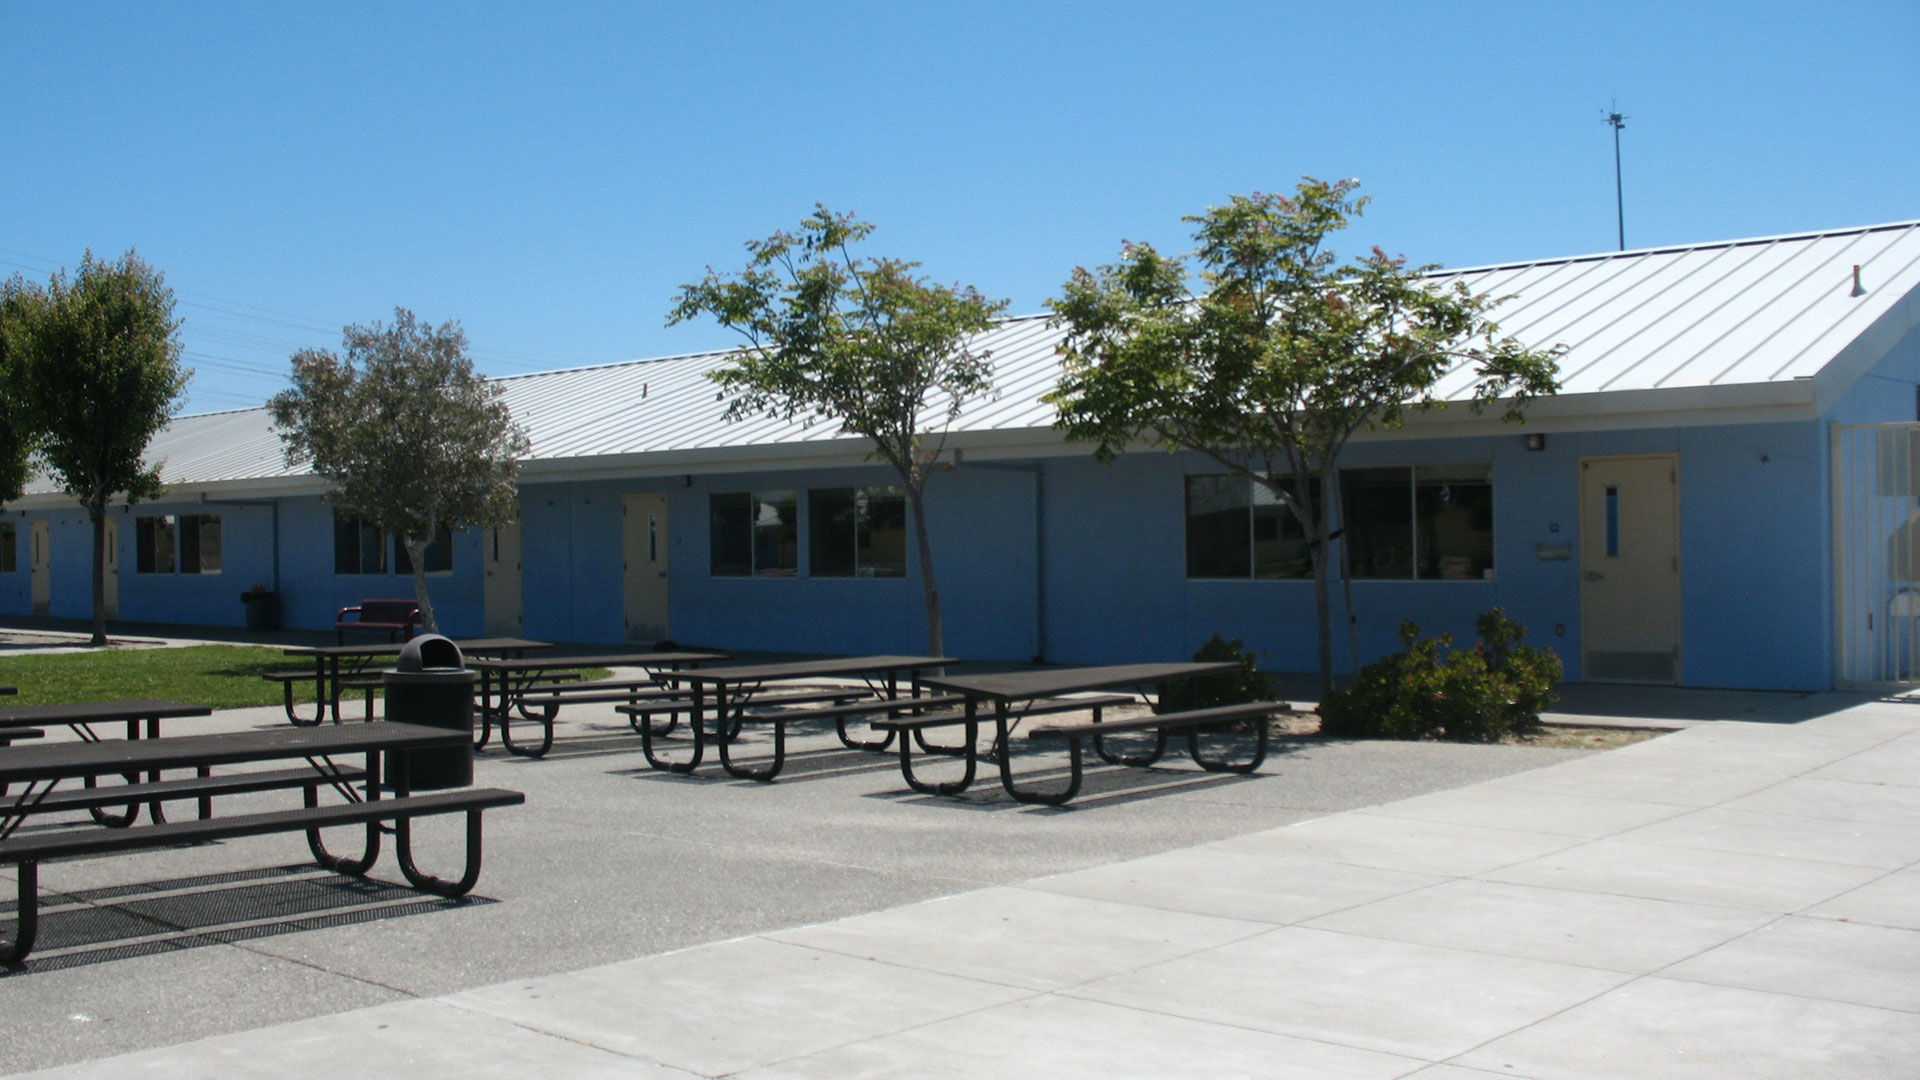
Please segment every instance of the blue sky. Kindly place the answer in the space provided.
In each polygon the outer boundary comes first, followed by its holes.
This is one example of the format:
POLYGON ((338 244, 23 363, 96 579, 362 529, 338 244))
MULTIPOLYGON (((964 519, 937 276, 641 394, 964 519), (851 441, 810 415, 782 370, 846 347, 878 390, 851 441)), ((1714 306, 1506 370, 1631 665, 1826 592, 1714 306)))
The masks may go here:
POLYGON ((257 405, 283 385, 293 350, 338 346, 340 326, 388 318, 396 305, 466 326, 477 368, 494 376, 726 347, 736 341, 714 324, 664 326, 677 285, 744 264, 743 242, 795 224, 819 201, 877 224, 870 252, 921 261, 928 276, 1010 299, 1013 313, 1040 313, 1074 266, 1111 262, 1124 238, 1184 251, 1191 237, 1181 217, 1250 190, 1289 190, 1300 175, 1359 178, 1373 205, 1339 245, 1457 267, 1610 250, 1615 246, 1613 143, 1601 112, 1613 100, 1628 117, 1624 140, 1627 245, 1657 246, 1920 218, 1920 6, 1909 1, 1809 3, 976 3, 106 4, 0 0, 0 272, 35 276, 134 246, 175 288, 192 382, 187 413, 257 405))

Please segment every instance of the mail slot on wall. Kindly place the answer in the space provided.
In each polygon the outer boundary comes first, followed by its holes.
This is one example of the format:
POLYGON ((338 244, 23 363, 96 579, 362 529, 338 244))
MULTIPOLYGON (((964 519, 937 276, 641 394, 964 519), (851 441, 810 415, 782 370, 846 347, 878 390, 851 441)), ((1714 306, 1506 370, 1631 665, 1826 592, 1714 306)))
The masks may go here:
POLYGON ((1569 561, 1572 557, 1572 543, 1567 543, 1552 545, 1541 543, 1536 543, 1536 556, 1539 561, 1569 561))

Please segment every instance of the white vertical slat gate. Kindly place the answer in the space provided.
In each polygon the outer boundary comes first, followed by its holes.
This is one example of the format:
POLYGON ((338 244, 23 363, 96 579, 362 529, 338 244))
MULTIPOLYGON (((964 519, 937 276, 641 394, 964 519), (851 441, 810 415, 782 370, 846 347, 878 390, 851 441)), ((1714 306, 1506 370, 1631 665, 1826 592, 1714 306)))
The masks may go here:
POLYGON ((1833 543, 1835 563, 1836 683, 1920 682, 1920 422, 1870 425, 1834 425, 1832 435, 1833 543))

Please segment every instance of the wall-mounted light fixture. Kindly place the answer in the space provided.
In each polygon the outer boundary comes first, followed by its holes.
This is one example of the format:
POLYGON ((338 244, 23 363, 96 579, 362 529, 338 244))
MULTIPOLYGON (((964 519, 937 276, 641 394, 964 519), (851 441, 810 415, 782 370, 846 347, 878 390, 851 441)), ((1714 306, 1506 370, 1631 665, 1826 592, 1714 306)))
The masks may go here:
POLYGON ((1523 436, 1525 449, 1529 451, 1544 451, 1546 444, 1545 433, 1534 433, 1528 433, 1523 436))
POLYGON ((683 488, 691 488, 693 481, 693 477, 689 474, 682 474, 679 479, 679 485, 683 488))

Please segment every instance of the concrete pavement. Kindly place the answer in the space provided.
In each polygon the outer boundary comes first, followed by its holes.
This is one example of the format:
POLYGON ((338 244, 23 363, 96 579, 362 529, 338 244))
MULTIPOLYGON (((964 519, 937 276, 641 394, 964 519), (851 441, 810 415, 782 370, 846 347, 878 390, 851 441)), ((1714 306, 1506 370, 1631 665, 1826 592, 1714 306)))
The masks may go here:
MULTIPOLYGON (((1258 1076, 1423 1078, 1893 1077, 1914 1075, 1920 1046, 1920 705, 1830 694, 1812 700, 1760 695, 1722 721, 1695 695, 1688 729, 1608 753, 1556 757, 1325 813, 1277 810, 1281 776, 1309 784, 1308 756, 1330 769, 1395 768, 1328 743, 1277 760, 1274 775, 1250 784, 1042 815, 981 804, 943 814, 995 839, 980 852, 926 851, 955 837, 873 774, 853 782, 883 814, 830 820, 853 832, 878 822, 894 835, 877 852, 849 843, 847 879, 796 879, 791 889, 868 888, 852 914, 767 927, 687 947, 442 992, 395 977, 380 1001, 374 975, 325 1014, 51 1068, 42 1077, 359 1075, 637 1077, 1258 1076), (1228 829, 1198 844, 1226 804, 1243 818, 1294 818, 1280 827, 1228 829), (1072 849, 1063 872, 1016 876, 1058 857, 1054 844, 1072 849), (1003 845, 1014 874, 992 873, 1003 845)), ((481 880, 497 905, 267 939, 267 947, 304 962, 310 992, 330 994, 324 950, 289 951, 308 938, 446 933, 464 916, 465 949, 513 948, 501 927, 546 917, 507 859, 481 880)), ((657 782, 643 776, 625 791, 672 789, 674 804, 808 848, 794 863, 814 873, 833 858, 814 828, 786 831, 780 819, 819 811, 832 785, 657 782)), ((162 977, 191 961, 192 952, 0 979, 0 1001, 14 1017, 25 994, 56 992, 61 977, 162 977)), ((489 764, 488 784, 562 774, 564 761, 489 764)), ((672 833, 651 804, 631 804, 635 836, 672 833)), ((668 845, 669 872, 711 870, 668 845)), ((637 881, 649 864, 637 858, 615 875, 637 881)), ((692 935, 726 933, 725 919, 689 928, 692 935)), ((261 984, 298 993, 297 980, 261 984)))

